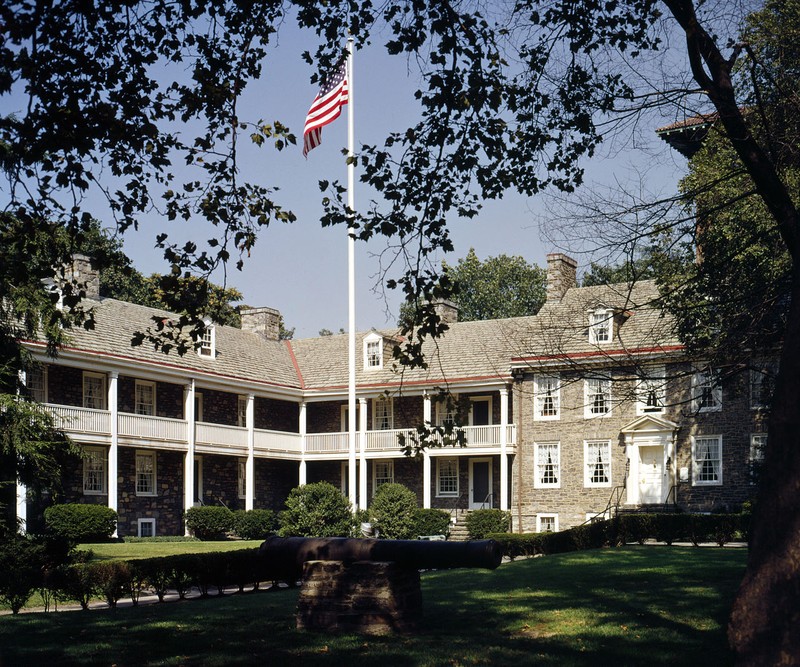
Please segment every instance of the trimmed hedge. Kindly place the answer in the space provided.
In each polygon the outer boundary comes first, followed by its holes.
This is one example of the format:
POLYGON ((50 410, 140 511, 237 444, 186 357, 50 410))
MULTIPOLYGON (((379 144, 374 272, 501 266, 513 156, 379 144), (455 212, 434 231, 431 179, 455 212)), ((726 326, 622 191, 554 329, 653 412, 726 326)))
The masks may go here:
POLYGON ((643 543, 648 539, 654 539, 671 544, 676 541, 688 541, 696 546, 705 542, 713 542, 720 546, 732 541, 737 534, 742 534, 748 528, 750 516, 745 514, 632 514, 619 516, 610 520, 596 522, 553 533, 514 534, 499 532, 487 536, 501 544, 505 556, 513 559, 517 557, 543 555, 611 546, 619 546, 633 542, 643 543))
POLYGON ((233 519, 232 530, 235 535, 241 539, 252 540, 265 539, 270 536, 275 534, 277 527, 277 517, 273 511, 266 509, 255 509, 247 511, 243 510, 238 510, 233 513, 233 519))
POLYGON ((228 507, 207 505, 192 507, 186 510, 184 517, 187 526, 194 536, 201 540, 217 540, 224 539, 228 533, 232 531, 234 524, 234 515, 228 507))
POLYGON ((449 512, 445 510, 432 508, 425 509, 417 508, 415 516, 416 524, 415 537, 421 536, 438 535, 448 535, 450 530, 451 520, 451 516, 449 512))
POLYGON ((296 487, 291 490, 285 504, 286 508, 279 516, 280 526, 278 534, 284 537, 296 536, 309 537, 348 537, 353 530, 353 516, 349 500, 345 498, 339 489, 327 482, 318 482, 296 487))
POLYGON ((416 538, 419 534, 417 530, 417 497, 413 492, 402 484, 394 483, 386 483, 379 487, 368 510, 370 521, 379 529, 379 537, 383 539, 409 539, 416 538))
POLYGON ((53 534, 66 539, 74 543, 87 542, 97 542, 110 539, 116 529, 117 517, 116 511, 104 505, 75 503, 54 505, 45 509, 44 516, 47 527, 53 534))
POLYGON ((479 509, 468 513, 466 517, 466 525, 470 539, 477 540, 486 539, 488 535, 495 533, 501 533, 509 531, 511 523, 511 517, 510 513, 497 509, 479 509))

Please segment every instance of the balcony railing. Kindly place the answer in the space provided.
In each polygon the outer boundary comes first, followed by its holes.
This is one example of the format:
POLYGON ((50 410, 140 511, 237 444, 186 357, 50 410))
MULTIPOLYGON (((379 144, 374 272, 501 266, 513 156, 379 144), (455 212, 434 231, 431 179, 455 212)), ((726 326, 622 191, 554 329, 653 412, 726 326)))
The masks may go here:
POLYGON ((183 420, 160 417, 120 413, 118 417, 118 432, 121 437, 125 437, 160 441, 187 442, 187 422, 183 420))
MULTIPOLYGON (((143 442, 188 443, 188 425, 185 420, 125 413, 118 413, 118 432, 121 439, 143 442)), ((75 435, 86 434, 111 437, 111 415, 109 411, 62 405, 48 405, 58 428, 75 435)), ((195 442, 207 451, 217 449, 221 452, 236 452, 238 456, 247 451, 248 431, 243 427, 197 422, 195 426, 195 442)), ((254 451, 263 454, 288 454, 299 457, 302 453, 302 436, 296 433, 258 429, 254 431, 254 451)), ((349 453, 348 432, 306 434, 305 452, 312 455, 319 454, 335 455, 349 453)), ((412 436, 414 429, 368 430, 365 435, 366 452, 399 453, 398 435, 412 436)), ((500 447, 501 425, 463 427, 468 449, 494 449, 500 447)), ((506 442, 510 448, 516 445, 516 426, 510 423, 506 428, 506 442)), ((356 448, 360 453, 362 434, 358 432, 356 448)))
POLYGON ((73 432, 100 435, 110 434, 111 416, 108 411, 71 406, 55 405, 50 404, 46 406, 52 413, 56 427, 69 433, 73 432))

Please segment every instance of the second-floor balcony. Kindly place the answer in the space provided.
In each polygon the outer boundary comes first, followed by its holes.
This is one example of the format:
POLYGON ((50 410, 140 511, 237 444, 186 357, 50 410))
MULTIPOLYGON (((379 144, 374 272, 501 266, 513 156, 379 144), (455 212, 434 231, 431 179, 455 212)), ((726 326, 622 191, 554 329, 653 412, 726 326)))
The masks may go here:
MULTIPOLYGON (((312 433, 302 436, 298 433, 261 429, 253 429, 253 449, 256 456, 273 456, 298 459, 305 455, 310 458, 340 458, 350 452, 348 432, 312 433)), ((185 420, 118 412, 116 430, 119 444, 138 447, 171 449, 187 451, 189 444, 189 423, 185 420)), ((112 435, 112 415, 110 411, 71 406, 47 404, 47 408, 54 417, 55 425, 78 442, 110 443, 112 435)), ((193 431, 195 448, 200 453, 246 456, 249 449, 249 432, 247 428, 202 422, 195 422, 193 431)), ((407 442, 415 433, 414 429, 368 430, 363 435, 359 432, 356 439, 356 451, 371 455, 401 455, 399 435, 405 435, 407 442)), ((463 427, 467 451, 484 454, 499 453, 501 449, 501 425, 463 427)), ((514 452, 516 444, 516 426, 510 423, 506 428, 505 440, 509 453, 514 452)))

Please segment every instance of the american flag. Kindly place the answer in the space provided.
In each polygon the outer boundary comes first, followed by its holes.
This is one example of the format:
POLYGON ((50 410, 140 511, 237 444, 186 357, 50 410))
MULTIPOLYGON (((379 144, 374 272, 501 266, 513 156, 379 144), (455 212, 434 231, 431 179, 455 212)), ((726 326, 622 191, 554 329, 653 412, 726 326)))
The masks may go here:
POLYGON ((318 146, 321 142, 322 127, 330 123, 340 115, 342 107, 348 103, 349 94, 347 76, 347 62, 345 58, 340 64, 332 75, 327 78, 313 102, 309 110, 305 122, 303 155, 307 155, 309 151, 318 146))

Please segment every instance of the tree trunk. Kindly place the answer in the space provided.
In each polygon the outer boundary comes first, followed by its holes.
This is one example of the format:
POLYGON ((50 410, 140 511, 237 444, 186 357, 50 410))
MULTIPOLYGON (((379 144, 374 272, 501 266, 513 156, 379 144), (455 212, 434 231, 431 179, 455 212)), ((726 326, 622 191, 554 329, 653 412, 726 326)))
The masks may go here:
POLYGON ((800 665, 800 278, 795 274, 793 282, 791 307, 772 407, 768 440, 757 501, 753 516, 747 570, 733 607, 728 638, 737 654, 737 665, 800 665))

